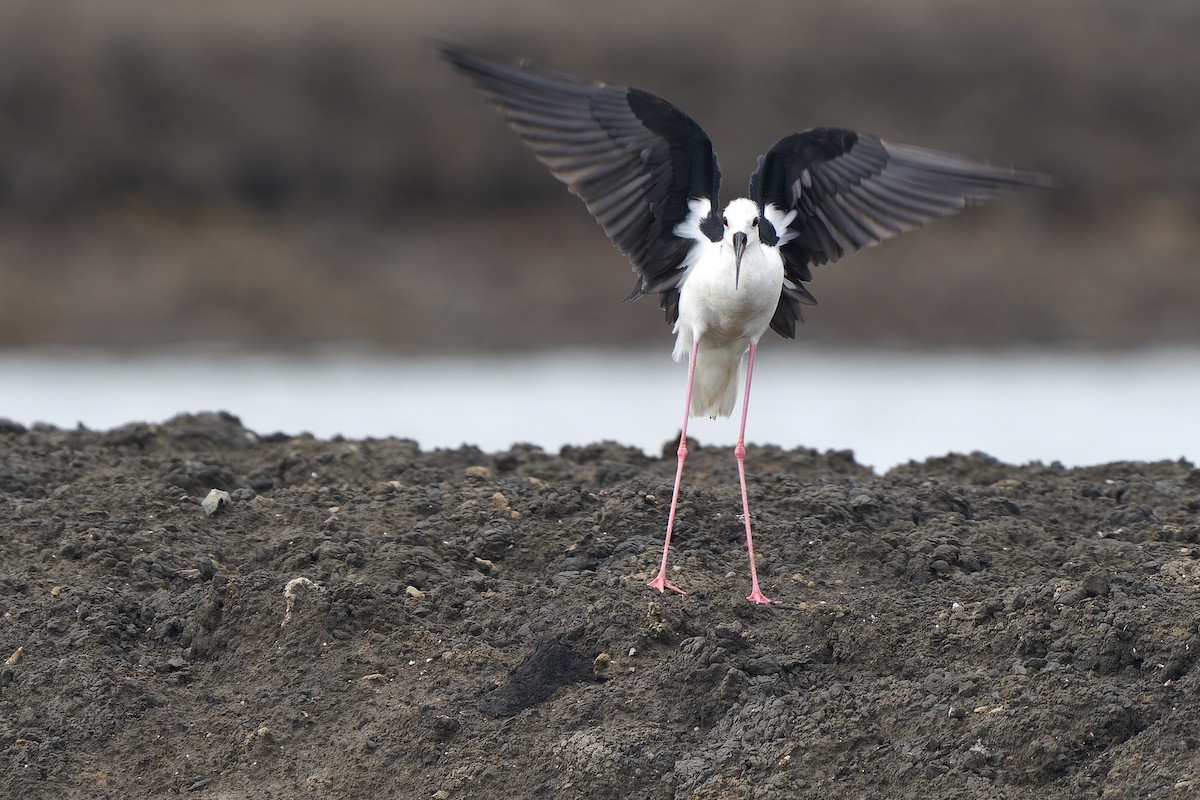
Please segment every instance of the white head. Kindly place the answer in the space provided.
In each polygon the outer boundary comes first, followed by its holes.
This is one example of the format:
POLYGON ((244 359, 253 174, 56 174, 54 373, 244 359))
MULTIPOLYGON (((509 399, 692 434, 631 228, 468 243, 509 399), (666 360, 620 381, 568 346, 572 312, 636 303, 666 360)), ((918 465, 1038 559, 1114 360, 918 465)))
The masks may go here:
POLYGON ((756 203, 746 198, 739 198, 732 201, 725 207, 722 218, 722 222, 725 227, 725 241, 731 241, 734 233, 743 232, 753 240, 757 240, 760 211, 756 203))
POLYGON ((741 262, 746 249, 752 243, 756 244, 760 241, 758 228, 760 214, 758 205, 747 198, 739 198, 730 202, 725 208, 722 218, 724 229, 724 241, 733 247, 735 258, 735 289, 739 281, 741 262))

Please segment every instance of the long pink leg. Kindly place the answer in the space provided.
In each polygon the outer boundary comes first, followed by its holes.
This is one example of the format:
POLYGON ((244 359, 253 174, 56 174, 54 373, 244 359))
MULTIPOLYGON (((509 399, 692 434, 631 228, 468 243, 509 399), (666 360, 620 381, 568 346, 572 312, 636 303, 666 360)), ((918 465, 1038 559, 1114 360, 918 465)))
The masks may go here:
POLYGON ((688 453, 686 444, 688 420, 690 415, 691 401, 699 338, 697 337, 693 343, 689 361, 685 409, 679 446, 677 450, 677 468, 668 519, 660 569, 656 577, 646 584, 652 588, 656 588, 662 593, 668 588, 680 594, 687 593, 669 582, 666 577, 669 549, 673 530, 684 465, 688 453))
POLYGON ((748 354, 746 380, 739 436, 735 451, 739 475, 741 495, 752 586, 747 599, 757 604, 768 604, 774 602, 761 592, 758 581, 751 529, 751 518, 749 508, 744 466, 745 451, 744 440, 756 346, 756 342, 750 342, 748 354))

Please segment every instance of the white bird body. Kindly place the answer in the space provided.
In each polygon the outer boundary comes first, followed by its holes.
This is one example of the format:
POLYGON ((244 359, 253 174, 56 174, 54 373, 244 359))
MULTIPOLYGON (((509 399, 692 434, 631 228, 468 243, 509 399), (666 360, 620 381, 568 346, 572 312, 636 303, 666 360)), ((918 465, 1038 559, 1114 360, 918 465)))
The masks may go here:
MULTIPOLYGON (((713 242, 701 234, 696 236, 694 259, 680 286, 679 316, 674 326, 677 337, 673 357, 677 361, 687 360, 697 339, 699 343, 694 373, 694 386, 690 406, 690 416, 728 417, 735 408, 741 362, 751 343, 756 344, 768 328, 779 301, 785 275, 783 261, 777 247, 762 244, 758 232, 758 205, 745 198, 731 201, 724 213, 725 232, 721 242, 713 242), (746 236, 746 244, 739 265, 733 236, 740 232, 746 236)), ((680 225, 680 232, 686 232, 686 225, 680 225)))

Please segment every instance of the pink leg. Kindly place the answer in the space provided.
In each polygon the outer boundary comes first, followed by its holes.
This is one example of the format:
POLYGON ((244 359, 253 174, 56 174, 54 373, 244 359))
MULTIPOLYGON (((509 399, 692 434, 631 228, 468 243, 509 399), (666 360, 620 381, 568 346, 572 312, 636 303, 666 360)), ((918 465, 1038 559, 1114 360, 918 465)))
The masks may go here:
POLYGON ((745 449, 744 442, 752 375, 757 342, 751 342, 748 353, 746 383, 738 442, 735 451, 739 475, 741 495, 752 586, 747 599, 757 604, 768 604, 774 602, 760 591, 757 575, 751 528, 751 518, 749 509, 744 466, 745 449))
POLYGON ((667 581, 666 576, 669 550, 677 508, 683 470, 688 451, 686 446, 687 428, 690 411, 696 360, 698 351, 698 337, 693 343, 689 361, 685 409, 679 446, 677 450, 677 468, 668 519, 660 569, 656 577, 646 584, 652 588, 656 588, 662 593, 668 588, 680 594, 687 593, 667 581))

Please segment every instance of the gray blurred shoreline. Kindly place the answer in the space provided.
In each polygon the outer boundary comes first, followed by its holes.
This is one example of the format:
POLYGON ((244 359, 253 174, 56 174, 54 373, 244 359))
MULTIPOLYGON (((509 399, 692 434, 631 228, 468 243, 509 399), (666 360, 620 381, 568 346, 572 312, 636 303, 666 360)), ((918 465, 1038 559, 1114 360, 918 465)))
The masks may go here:
POLYGON ((818 272, 812 288, 821 302, 800 335, 817 343, 925 347, 1124 347, 1196 344, 1200 339, 1200 199, 1199 8, 1187 3, 1011 3, 986 9, 941 2, 747 4, 754 36, 720 4, 619 2, 589 9, 529 1, 505 4, 334 2, 172 5, 103 0, 87 3, 0 2, 0 348, 79 344, 131 349, 197 342, 290 351, 355 341, 402 353, 653 344, 670 340, 652 300, 623 305, 633 275, 581 207, 529 157, 465 84, 429 57, 427 38, 450 39, 655 91, 696 117, 714 136, 730 198, 739 191, 755 155, 787 131, 835 123, 1062 175, 1064 189, 1012 196, 818 272))

